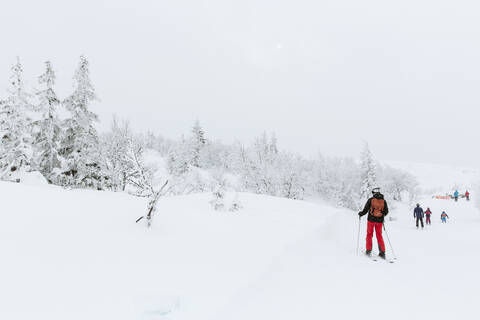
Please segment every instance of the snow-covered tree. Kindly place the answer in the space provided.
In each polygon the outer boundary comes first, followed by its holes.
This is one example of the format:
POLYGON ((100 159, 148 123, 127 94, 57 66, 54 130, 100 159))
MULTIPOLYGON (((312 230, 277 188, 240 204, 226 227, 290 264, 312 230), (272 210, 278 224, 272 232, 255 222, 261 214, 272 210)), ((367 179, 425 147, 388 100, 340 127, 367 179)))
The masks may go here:
POLYGON ((201 165, 200 160, 202 155, 201 154, 207 142, 204 131, 200 124, 198 120, 197 120, 192 128, 191 149, 191 164, 196 167, 201 167, 201 165))
MULTIPOLYGON (((277 154, 274 166, 276 190, 277 190, 276 195, 279 196, 292 199, 303 199, 306 193, 308 193, 307 189, 310 189, 310 179, 312 171, 312 167, 310 162, 296 155, 282 152, 277 154)), ((272 151, 276 153, 277 151, 272 151)))
POLYGON ((243 175, 244 185, 247 190, 250 190, 256 193, 262 194, 277 195, 276 170, 273 165, 274 165, 277 154, 272 147, 266 133, 264 133, 254 141, 253 146, 249 149, 245 155, 244 161, 242 165, 243 169, 243 175))
POLYGON ((371 152, 367 143, 365 143, 361 154, 360 163, 360 179, 361 183, 360 190, 360 200, 363 201, 370 197, 371 192, 373 188, 377 187, 375 162, 374 161, 371 152))
POLYGON ((105 185, 110 189, 117 191, 124 191, 131 177, 135 176, 135 165, 129 153, 129 147, 131 147, 131 142, 134 138, 128 121, 121 122, 114 116, 111 126, 110 131, 101 136, 100 142, 101 146, 101 154, 103 171, 105 176, 105 185))
POLYGON ((157 205, 160 198, 164 195, 164 191, 166 187, 168 184, 168 180, 166 180, 162 186, 157 190, 153 191, 155 192, 149 196, 149 200, 147 206, 146 215, 136 220, 138 221, 135 222, 138 222, 144 218, 145 218, 147 227, 151 227, 152 222, 154 216, 157 211, 157 205))
POLYGON ((0 134, 1 138, 0 163, 0 178, 5 179, 9 179, 18 172, 22 170, 30 170, 30 168, 35 166, 33 162, 32 131, 31 133, 32 123, 31 114, 33 109, 30 100, 30 94, 26 92, 22 76, 23 70, 19 59, 17 57, 17 61, 12 67, 12 74, 10 78, 10 85, 8 98, 0 103, 0 134))
POLYGON ((213 198, 210 202, 214 210, 219 211, 223 211, 225 208, 225 187, 224 183, 220 183, 215 189, 213 192, 213 198))
POLYGON ((276 154, 278 153, 277 140, 275 133, 272 133, 270 140, 269 148, 272 153, 276 154))
POLYGON ((167 163, 169 173, 175 176, 180 176, 187 173, 190 169, 190 153, 188 141, 182 136, 180 140, 171 149, 168 154, 167 163))
POLYGON ((243 206, 240 200, 239 199, 238 193, 235 193, 235 194, 229 209, 230 212, 235 212, 240 210, 243 209, 243 206))
POLYGON ((57 108, 60 103, 54 90, 55 78, 55 74, 50 62, 48 60, 45 64, 45 71, 39 78, 40 89, 36 94, 38 100, 38 104, 36 108, 40 115, 40 118, 34 122, 35 128, 34 140, 35 150, 35 157, 39 171, 48 179, 49 179, 54 169, 60 167, 61 162, 59 153, 61 133, 61 125, 57 115, 57 108))
POLYGON ((70 112, 71 116, 65 121, 64 128, 65 126, 61 147, 61 154, 64 159, 61 170, 61 179, 63 184, 86 187, 101 188, 102 182, 98 143, 98 135, 93 123, 98 120, 97 115, 89 110, 89 106, 91 102, 97 99, 95 92, 90 80, 89 67, 89 63, 85 57, 81 56, 78 68, 75 73, 74 78, 74 91, 63 103, 66 109, 70 112))
POLYGON ((320 155, 313 164, 314 168, 312 176, 314 177, 314 194, 323 198, 340 207, 346 207, 352 209, 358 209, 358 201, 360 185, 359 178, 359 166, 352 158, 330 158, 320 155))
POLYGON ((143 197, 153 197, 155 194, 155 187, 156 183, 155 181, 157 169, 156 165, 148 162, 146 158, 146 149, 144 143, 140 138, 129 139, 126 150, 127 160, 130 164, 131 168, 131 173, 128 175, 127 182, 133 189, 133 194, 143 197))
POLYGON ((383 192, 387 198, 397 201, 401 201, 408 200, 403 198, 405 196, 410 197, 411 194, 415 194, 416 192, 417 181, 412 175, 404 171, 386 166, 377 165, 377 178, 379 183, 382 187, 383 192))

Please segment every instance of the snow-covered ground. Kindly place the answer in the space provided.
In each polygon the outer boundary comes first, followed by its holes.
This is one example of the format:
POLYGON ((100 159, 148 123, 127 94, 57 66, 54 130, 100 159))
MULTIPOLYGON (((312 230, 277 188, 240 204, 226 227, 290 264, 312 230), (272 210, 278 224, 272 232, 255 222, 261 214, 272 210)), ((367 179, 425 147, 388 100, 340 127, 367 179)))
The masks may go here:
MULTIPOLYGON (((404 208, 398 220, 385 224, 398 259, 393 265, 382 261, 373 262, 362 256, 354 256, 355 219, 347 214, 339 214, 330 217, 327 223, 300 242, 286 250, 283 256, 275 261, 267 272, 249 287, 240 292, 230 305, 225 306, 217 319, 360 319, 478 319, 477 303, 479 297, 480 279, 477 274, 480 269, 480 240, 478 236, 480 217, 470 203, 435 200, 425 200, 424 204, 429 205, 434 214, 432 225, 418 231, 410 209, 404 208), (451 219, 443 226, 439 220, 440 210, 446 210, 451 219)), ((361 240, 363 252, 366 226, 363 220, 361 240)), ((387 254, 392 257, 392 252, 387 242, 387 254)))
POLYGON ((240 200, 245 208, 237 213, 213 211, 210 205, 211 194, 164 198, 158 202, 158 211, 151 229, 147 230, 143 223, 135 224, 135 220, 145 212, 145 200, 119 193, 78 190, 66 190, 51 186, 38 186, 1 182, 0 189, 3 200, 1 205, 0 248, 2 255, 0 266, 0 319, 209 319, 224 305, 231 302, 234 295, 268 270, 274 258, 282 256, 285 249, 312 233, 321 226, 325 218, 337 212, 329 207, 298 201, 240 193, 240 200))
MULTIPOLYGON (((213 211, 209 203, 211 194, 163 198, 158 205, 158 212, 150 230, 134 221, 144 212, 146 200, 119 193, 79 190, 68 190, 46 185, 40 186, 0 182, 0 191, 2 195, 0 233, 0 319, 158 319, 183 320, 348 319, 476 319, 478 315, 477 301, 480 296, 480 260, 479 213, 472 203, 426 198, 420 204, 433 210, 433 222, 423 230, 416 230, 411 208, 397 204, 395 215, 397 220, 388 222, 386 226, 398 259, 396 263, 374 262, 355 254, 358 217, 354 212, 333 208, 326 205, 241 193, 240 200, 245 208, 237 213, 213 211), (441 224, 438 217, 442 209, 451 216, 447 224, 441 224)), ((361 247, 364 248, 365 219, 362 219, 361 247)), ((387 242, 388 256, 393 254, 387 242)))

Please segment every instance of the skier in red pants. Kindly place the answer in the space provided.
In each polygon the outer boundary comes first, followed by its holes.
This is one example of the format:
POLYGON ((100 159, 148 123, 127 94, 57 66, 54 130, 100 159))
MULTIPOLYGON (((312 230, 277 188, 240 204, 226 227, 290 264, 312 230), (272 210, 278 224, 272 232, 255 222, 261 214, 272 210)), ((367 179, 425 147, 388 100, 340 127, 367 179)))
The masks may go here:
POLYGON ((384 218, 388 213, 388 208, 387 203, 384 199, 384 195, 380 193, 380 188, 376 188, 372 190, 373 196, 369 199, 365 205, 364 209, 358 213, 360 217, 368 213, 367 233, 366 242, 366 253, 369 257, 371 255, 372 247, 373 246, 372 241, 374 230, 375 232, 379 248, 379 257, 385 259, 385 246, 382 235, 382 230, 384 218))
POLYGON ((423 213, 425 213, 426 220, 426 224, 429 225, 431 225, 431 218, 430 218, 432 213, 430 209, 430 208, 427 207, 427 210, 423 213))

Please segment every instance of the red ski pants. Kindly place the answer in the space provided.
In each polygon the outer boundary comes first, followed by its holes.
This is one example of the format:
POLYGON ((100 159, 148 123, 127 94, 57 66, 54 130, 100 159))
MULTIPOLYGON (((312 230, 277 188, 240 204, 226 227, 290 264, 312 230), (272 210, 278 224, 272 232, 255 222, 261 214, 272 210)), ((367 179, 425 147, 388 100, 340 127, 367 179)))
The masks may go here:
POLYGON ((426 224, 431 224, 430 214, 426 214, 425 217, 426 215, 426 224))
POLYGON ((367 252, 372 250, 372 240, 374 231, 375 229, 375 232, 378 244, 381 251, 385 252, 385 246, 382 235, 382 229, 383 223, 379 223, 368 221, 367 226, 366 248, 367 252))

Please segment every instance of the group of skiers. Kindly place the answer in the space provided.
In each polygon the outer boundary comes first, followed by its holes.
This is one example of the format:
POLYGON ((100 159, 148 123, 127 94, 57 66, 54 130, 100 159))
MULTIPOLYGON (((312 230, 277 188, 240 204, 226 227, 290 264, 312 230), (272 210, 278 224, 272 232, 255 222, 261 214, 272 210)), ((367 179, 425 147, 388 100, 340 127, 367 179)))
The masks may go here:
MULTIPOLYGON (((384 241, 382 235, 382 229, 384 221, 384 218, 389 212, 387 203, 380 191, 380 188, 374 188, 372 191, 372 197, 368 199, 363 210, 358 213, 360 218, 368 213, 367 224, 366 247, 366 255, 371 256, 373 245, 373 234, 375 231, 379 249, 379 257, 386 260, 385 252, 386 250, 384 241)), ((416 220, 416 227, 419 228, 419 222, 422 228, 424 228, 423 218, 426 217, 426 224, 431 226, 431 218, 432 212, 429 208, 424 212, 419 203, 414 209, 413 215, 416 220)), ((445 211, 442 211, 441 218, 442 223, 446 223, 446 219, 449 218, 445 211)), ((469 199, 468 190, 465 194, 468 201, 469 199)), ((458 199, 458 191, 456 191, 457 197, 458 199)))
MULTIPOLYGON (((458 201, 459 195, 460 195, 458 191, 459 190, 456 190, 453 195, 455 201, 458 201)), ((467 191, 469 190, 467 190, 464 195, 467 201, 471 200, 469 199, 470 193, 467 191)))
MULTIPOLYGON (((426 220, 425 222, 427 225, 431 225, 431 218, 432 212, 428 206, 426 211, 423 211, 423 209, 418 202, 414 210, 413 215, 416 220, 416 227, 419 228, 419 221, 422 228, 423 230, 424 226, 423 219, 425 215, 426 220)), ((442 211, 441 215, 441 219, 442 223, 446 223, 446 219, 449 218, 445 211, 442 211)))

